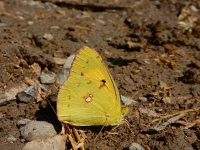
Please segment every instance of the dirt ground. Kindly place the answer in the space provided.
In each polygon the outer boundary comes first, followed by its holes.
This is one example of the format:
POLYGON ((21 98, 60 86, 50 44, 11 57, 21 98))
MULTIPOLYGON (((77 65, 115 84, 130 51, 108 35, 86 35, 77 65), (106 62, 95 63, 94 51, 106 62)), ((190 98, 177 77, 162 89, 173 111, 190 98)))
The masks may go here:
MULTIPOLYGON (((114 130, 114 134, 110 134, 111 128, 104 128, 102 132, 97 136, 101 128, 93 127, 84 128, 86 134, 85 149, 114 150, 121 149, 125 150, 129 149, 130 144, 134 142, 142 145, 145 149, 162 150, 196 150, 200 149, 200 60, 200 2, 197 0, 184 0, 180 1, 176 0, 113 0, 107 1, 99 0, 34 0, 1 0, 0 6, 0 92, 3 93, 15 86, 24 84, 28 85, 27 79, 30 79, 39 81, 39 76, 32 65, 37 63, 41 70, 47 69, 57 74, 62 70, 63 64, 56 60, 66 59, 71 54, 75 53, 77 50, 86 45, 95 49, 101 54, 108 66, 111 73, 117 84, 121 95, 130 97, 137 102, 129 106, 130 111, 125 118, 131 124, 129 128, 126 123, 119 126, 114 130), (169 124, 164 128, 159 130, 155 127, 160 120, 160 124, 168 122, 169 124), (178 120, 174 122, 170 120, 179 115, 183 115, 178 120)), ((53 84, 43 84, 48 91, 48 95, 40 102, 24 103, 20 102, 15 99, 0 106, 0 150, 14 150, 21 149, 26 142, 21 139, 19 130, 16 124, 20 119, 46 120, 54 124, 58 123, 53 111, 47 104, 46 100, 52 101, 56 101, 57 93, 60 87, 55 83, 53 84), (12 135, 17 139, 11 142, 7 138, 12 135)))

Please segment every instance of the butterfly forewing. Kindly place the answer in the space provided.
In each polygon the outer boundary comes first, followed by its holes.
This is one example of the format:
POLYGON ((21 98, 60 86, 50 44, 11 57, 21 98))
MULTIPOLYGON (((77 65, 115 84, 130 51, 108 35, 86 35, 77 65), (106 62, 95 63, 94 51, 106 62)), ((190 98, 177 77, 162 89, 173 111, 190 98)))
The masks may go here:
POLYGON ((122 116, 121 109, 121 105, 119 97, 119 93, 117 88, 110 74, 107 69, 107 68, 99 54, 95 50, 85 47, 78 52, 72 65, 69 76, 67 80, 61 88, 58 95, 57 110, 57 114, 60 121, 79 126, 104 125, 114 125, 120 120, 122 116))

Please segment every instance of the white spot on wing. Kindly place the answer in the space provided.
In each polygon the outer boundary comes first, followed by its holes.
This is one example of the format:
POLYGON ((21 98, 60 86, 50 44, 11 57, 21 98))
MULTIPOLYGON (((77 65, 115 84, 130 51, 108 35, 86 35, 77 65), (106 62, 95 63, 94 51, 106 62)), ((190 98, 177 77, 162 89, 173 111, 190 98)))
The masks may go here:
POLYGON ((90 93, 85 99, 86 102, 91 102, 92 100, 92 95, 90 93))

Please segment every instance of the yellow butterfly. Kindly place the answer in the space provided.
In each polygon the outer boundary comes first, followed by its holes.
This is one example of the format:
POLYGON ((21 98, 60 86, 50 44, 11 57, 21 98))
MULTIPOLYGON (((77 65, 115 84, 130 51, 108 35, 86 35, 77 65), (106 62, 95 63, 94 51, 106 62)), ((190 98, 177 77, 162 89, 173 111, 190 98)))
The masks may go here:
POLYGON ((113 79, 101 57, 95 50, 88 47, 83 47, 85 48, 80 49, 77 54, 74 60, 70 71, 70 75, 61 88, 58 94, 57 109, 57 114, 58 118, 61 122, 66 123, 77 126, 87 126, 104 125, 104 126, 120 124, 123 120, 123 114, 127 113, 127 109, 122 108, 121 105, 119 92, 113 79))

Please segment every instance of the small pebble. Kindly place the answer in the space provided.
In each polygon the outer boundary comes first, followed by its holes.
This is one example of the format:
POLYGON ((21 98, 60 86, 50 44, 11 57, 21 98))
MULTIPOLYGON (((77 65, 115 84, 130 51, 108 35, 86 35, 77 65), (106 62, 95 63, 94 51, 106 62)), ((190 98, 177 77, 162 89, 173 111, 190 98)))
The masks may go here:
POLYGON ((145 97, 139 97, 138 99, 142 102, 147 102, 148 99, 145 97))
POLYGON ((17 93, 18 93, 24 90, 27 86, 27 85, 23 83, 21 84, 20 84, 16 86, 14 86, 14 87, 10 89, 5 91, 4 93, 0 93, 0 106, 3 105, 5 105, 8 101, 16 99, 16 97, 17 93))
POLYGON ((49 33, 45 33, 43 36, 44 39, 49 40, 49 41, 54 39, 53 35, 49 33))
POLYGON ((46 72, 45 70, 45 72, 43 71, 40 76, 40 79, 41 83, 46 84, 51 84, 55 82, 56 78, 56 74, 50 71, 46 72))
POLYGON ((145 150, 140 144, 136 143, 135 144, 134 142, 130 145, 129 150, 145 150))
POLYGON ((17 100, 24 103, 29 103, 35 101, 37 97, 38 91, 38 85, 36 84, 34 84, 30 86, 23 91, 18 93, 17 96, 17 100))
POLYGON ((33 141, 31 140, 46 138, 51 137, 57 134, 53 125, 45 121, 37 121, 31 120, 33 121, 29 121, 25 126, 20 127, 20 132, 22 137, 27 141, 33 141))
POLYGON ((193 12, 198 12, 199 11, 197 7, 193 5, 191 5, 190 8, 193 12))
POLYGON ((30 103, 35 101, 35 98, 31 96, 24 92, 21 92, 17 94, 17 98, 18 102, 26 103, 30 103))
POLYGON ((20 139, 20 143, 21 142, 23 143, 27 141, 24 139, 20 139))
POLYGON ((137 105, 138 103, 138 102, 129 97, 127 97, 120 95, 121 100, 123 104, 127 106, 133 104, 133 105, 137 105))
POLYGON ((8 142, 13 143, 17 141, 17 137, 16 139, 13 135, 9 135, 7 139, 8 142))
POLYGON ((33 25, 34 22, 32 21, 28 21, 27 24, 29 25, 33 25))
POLYGON ((64 58, 54 57, 53 58, 54 62, 59 65, 63 65, 65 63, 65 59, 64 58))
POLYGON ((57 30, 61 28, 58 26, 51 26, 50 29, 54 29, 57 30))
POLYGON ((25 89, 24 92, 33 97, 36 97, 37 96, 37 92, 38 86, 36 83, 32 85, 25 89))
POLYGON ((169 97, 165 97, 161 100, 166 104, 171 104, 171 98, 169 97))
POLYGON ((111 37, 107 37, 109 38, 104 39, 109 42, 113 40, 113 38, 111 37))

